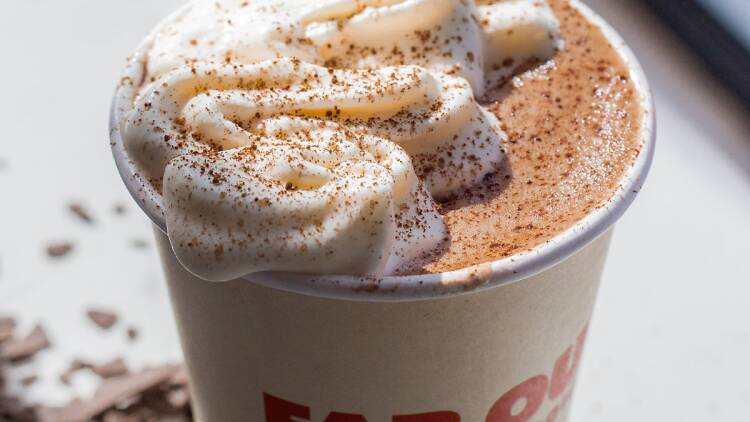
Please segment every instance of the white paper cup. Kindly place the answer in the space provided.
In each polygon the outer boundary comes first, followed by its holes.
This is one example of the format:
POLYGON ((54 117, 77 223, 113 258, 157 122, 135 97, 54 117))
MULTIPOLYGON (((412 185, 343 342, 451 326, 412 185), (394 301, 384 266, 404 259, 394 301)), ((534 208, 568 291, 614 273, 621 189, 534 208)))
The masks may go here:
POLYGON ((559 414, 557 422, 564 419, 610 236, 609 231, 558 265, 529 278, 471 294, 413 301, 374 301, 334 299, 281 290, 240 279, 219 285, 195 278, 178 263, 163 232, 155 230, 192 383, 193 405, 198 421, 379 421, 428 422, 487 421, 495 422, 526 421, 533 415, 535 421, 546 421, 549 414, 559 414), (332 416, 336 412, 363 417, 332 416))
MULTIPOLYGON (((375 280, 361 277, 317 276, 286 273, 263 273, 225 283, 207 283, 188 272, 178 263, 164 232, 165 226, 158 195, 142 184, 124 153, 119 125, 143 78, 144 53, 151 43, 147 38, 124 73, 128 81, 117 90, 112 108, 111 141, 116 162, 125 184, 146 213, 152 219, 192 384, 193 409, 199 422, 265 421, 270 422, 318 421, 322 422, 377 421, 410 422, 550 422, 567 420, 570 397, 611 235, 611 228, 639 192, 652 160, 655 134, 653 105, 647 81, 634 55, 611 27, 580 2, 573 2, 591 21, 599 26, 627 63, 642 100, 641 153, 611 200, 568 230, 532 250, 509 258, 446 273, 375 280)), ((185 12, 181 9, 165 21, 185 12)))

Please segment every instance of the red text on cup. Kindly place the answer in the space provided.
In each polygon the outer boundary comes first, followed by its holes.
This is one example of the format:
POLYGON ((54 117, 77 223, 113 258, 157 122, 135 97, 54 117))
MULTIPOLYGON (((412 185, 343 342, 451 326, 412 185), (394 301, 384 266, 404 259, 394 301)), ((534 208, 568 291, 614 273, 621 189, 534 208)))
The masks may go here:
MULTIPOLYGON (((578 368, 587 333, 586 325, 577 338, 576 344, 567 348, 555 362, 550 375, 537 375, 529 378, 506 392, 489 409, 485 422, 529 422, 537 413, 546 400, 554 401, 562 397, 559 403, 552 409, 544 420, 546 422, 554 422, 558 419, 560 411, 566 404, 570 394, 570 389, 578 368)), ((299 422, 310 421, 311 409, 307 406, 292 402, 264 393, 263 397, 266 418, 266 422, 299 422)), ((461 415, 454 411, 441 410, 424 413, 392 416, 392 422, 461 422, 461 415)), ((333 411, 321 422, 369 422, 365 415, 333 411)))

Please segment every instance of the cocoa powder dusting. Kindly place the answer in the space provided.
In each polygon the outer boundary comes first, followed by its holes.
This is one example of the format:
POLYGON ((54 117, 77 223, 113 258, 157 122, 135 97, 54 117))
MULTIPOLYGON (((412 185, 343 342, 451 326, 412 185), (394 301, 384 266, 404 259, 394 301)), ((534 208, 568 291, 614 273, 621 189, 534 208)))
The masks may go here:
POLYGON ((503 258, 528 250, 545 242, 567 229, 612 197, 622 178, 640 152, 639 130, 641 115, 638 93, 628 74, 626 66, 598 28, 589 23, 567 0, 550 0, 550 4, 558 17, 566 47, 551 60, 519 76, 488 96, 487 106, 499 117, 508 136, 506 162, 498 172, 486 178, 484 184, 440 204, 451 238, 448 249, 409 269, 405 273, 432 273, 448 271, 503 258))

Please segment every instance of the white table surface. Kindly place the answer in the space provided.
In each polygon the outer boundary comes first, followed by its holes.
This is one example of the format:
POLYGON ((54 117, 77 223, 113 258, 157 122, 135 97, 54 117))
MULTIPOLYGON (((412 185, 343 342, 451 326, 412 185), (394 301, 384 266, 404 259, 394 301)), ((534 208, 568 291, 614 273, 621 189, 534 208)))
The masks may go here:
MULTIPOLYGON (((42 380, 24 393, 33 400, 64 402, 73 393, 90 393, 94 380, 78 375, 72 390, 62 387, 56 378, 72 357, 103 359, 124 354, 133 367, 179 359, 180 353, 163 282, 154 249, 139 250, 131 246, 132 239, 151 239, 150 227, 121 185, 109 153, 107 123, 110 96, 125 56, 160 18, 180 4, 181 0, 56 0, 4 0, 0 15, 1 89, 0 124, 0 314, 20 315, 23 329, 40 320, 48 328, 56 349, 41 354, 33 365, 41 371, 42 380), (94 304, 119 310, 124 320, 104 335, 83 316, 83 308, 94 304), (76 250, 63 260, 51 260, 45 256, 45 245, 58 240, 73 240, 76 250), (71 217, 65 204, 79 200, 95 214, 96 224, 90 227, 71 217), (124 339, 126 322, 140 327, 142 337, 131 345, 124 339), (128 215, 117 218, 111 209, 117 202, 128 204, 128 215)), ((589 2, 620 29, 642 59, 656 94, 659 131, 657 153, 651 177, 636 203, 619 224, 590 334, 574 405, 573 421, 747 421, 750 413, 750 189, 750 120, 746 109, 741 108, 655 19, 634 2, 599 0, 589 2)))

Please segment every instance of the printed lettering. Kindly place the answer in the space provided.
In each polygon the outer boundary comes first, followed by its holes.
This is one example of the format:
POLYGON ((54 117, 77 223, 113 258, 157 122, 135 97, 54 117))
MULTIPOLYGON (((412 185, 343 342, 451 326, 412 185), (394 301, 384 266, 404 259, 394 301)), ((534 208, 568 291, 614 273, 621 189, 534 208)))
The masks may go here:
POLYGON ((461 422, 461 418, 457 413, 450 411, 439 411, 433 412, 410 415, 401 415, 393 416, 392 422, 461 422))
POLYGON ((547 376, 539 375, 529 379, 510 390, 497 400, 491 409, 486 419, 486 422, 525 422, 529 421, 543 403, 549 382, 547 376), (515 415, 513 412, 514 405, 522 399, 526 399, 523 409, 515 415))
POLYGON ((332 412, 327 417, 324 422, 368 422, 364 416, 356 414, 352 414, 336 412, 332 412))
POLYGON ((278 398, 266 393, 263 393, 266 422, 291 422, 310 421, 310 408, 305 406, 294 403, 278 398))
MULTIPOLYGON (((551 376, 541 375, 530 378, 507 392, 494 403, 485 420, 487 422, 529 422, 539 410, 546 398, 553 400, 560 399, 545 418, 543 422, 557 422, 570 399, 570 390, 579 366, 586 338, 588 325, 586 325, 576 339, 576 344, 567 348, 555 362, 551 376)), ((280 399, 264 392, 263 396, 266 418, 266 422, 309 422, 311 417, 310 407, 280 399)), ((457 412, 444 410, 410 415, 394 415, 391 422, 461 422, 461 417, 457 412)), ((331 411, 323 422, 367 422, 365 415, 331 411)))
POLYGON ((550 399, 553 400, 560 396, 570 385, 576 374, 580 361, 585 341, 587 330, 587 325, 579 335, 575 347, 575 355, 570 359, 574 352, 572 346, 567 349, 557 360, 554 366, 548 394, 550 399))

